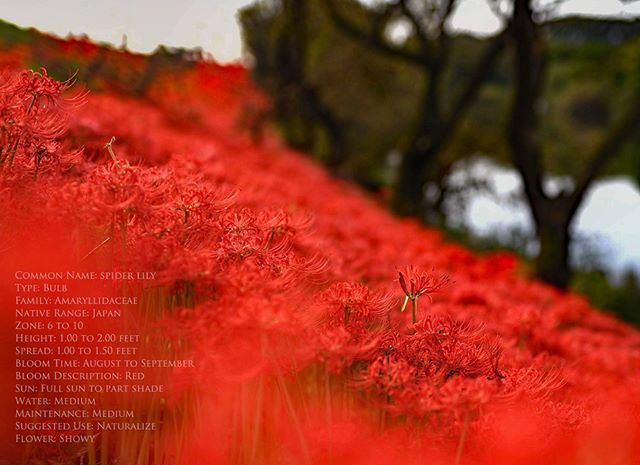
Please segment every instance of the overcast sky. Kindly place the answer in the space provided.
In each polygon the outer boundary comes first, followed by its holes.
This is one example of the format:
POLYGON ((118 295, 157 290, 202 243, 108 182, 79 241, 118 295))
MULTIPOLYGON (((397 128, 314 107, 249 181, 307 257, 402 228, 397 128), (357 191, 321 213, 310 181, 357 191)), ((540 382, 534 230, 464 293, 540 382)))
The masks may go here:
MULTIPOLYGON (((136 51, 150 52, 159 44, 186 47, 200 46, 213 54, 218 61, 226 62, 238 59, 241 54, 240 34, 236 19, 236 12, 240 7, 250 4, 252 0, 2 0, 1 18, 21 26, 32 26, 43 31, 65 36, 69 33, 78 34, 85 33, 94 40, 121 45, 123 34, 127 35, 129 48, 136 51)), ((485 0, 463 0, 453 19, 453 27, 487 33, 498 27, 498 22, 487 7, 485 0)), ((563 14, 574 13, 602 15, 640 16, 640 1, 626 4, 616 0, 568 0, 559 11, 563 14)))

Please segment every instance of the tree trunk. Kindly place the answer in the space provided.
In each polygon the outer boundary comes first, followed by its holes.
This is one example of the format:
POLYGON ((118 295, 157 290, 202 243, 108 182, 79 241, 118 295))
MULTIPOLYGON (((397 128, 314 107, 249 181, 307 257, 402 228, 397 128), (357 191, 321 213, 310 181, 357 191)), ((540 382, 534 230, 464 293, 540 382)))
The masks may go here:
POLYGON ((442 129, 440 97, 440 91, 443 63, 435 62, 427 66, 426 81, 421 100, 419 120, 415 126, 409 147, 403 155, 395 185, 392 206, 395 213, 401 216, 413 216, 422 217, 424 213, 424 187, 426 180, 425 173, 429 166, 439 153, 442 144, 438 142, 442 139, 440 133, 442 129))
POLYGON ((392 207, 394 212, 401 216, 420 216, 422 212, 424 198, 423 183, 423 177, 422 173, 424 164, 424 154, 417 150, 413 149, 404 154, 402 158, 394 188, 394 195, 392 201, 392 207))
POLYGON ((542 154, 539 129, 540 117, 538 109, 545 68, 545 45, 539 27, 535 22, 532 6, 532 0, 515 0, 511 32, 514 42, 514 61, 515 91, 508 128, 508 138, 512 160, 523 181, 525 194, 534 218, 540 249, 534 264, 535 277, 563 289, 569 284, 570 274, 568 262, 569 242, 569 227, 574 211, 570 198, 563 196, 549 198, 543 190, 543 170, 541 164, 542 154))
POLYGON ((544 211, 538 211, 537 228, 537 234, 540 247, 539 252, 534 264, 534 271, 536 277, 561 289, 565 289, 569 283, 571 275, 569 264, 569 251, 570 235, 569 228, 573 215, 570 209, 559 205, 563 201, 559 199, 553 199, 546 202, 544 211))
POLYGON ((283 24, 278 33, 275 58, 275 116, 285 128, 285 136, 288 142, 298 149, 317 154, 318 144, 318 130, 324 136, 328 145, 328 153, 325 154, 327 163, 332 171, 339 172, 345 163, 348 156, 340 123, 327 106, 323 103, 318 91, 306 78, 308 45, 308 4, 306 0, 284 0, 282 4, 283 24))

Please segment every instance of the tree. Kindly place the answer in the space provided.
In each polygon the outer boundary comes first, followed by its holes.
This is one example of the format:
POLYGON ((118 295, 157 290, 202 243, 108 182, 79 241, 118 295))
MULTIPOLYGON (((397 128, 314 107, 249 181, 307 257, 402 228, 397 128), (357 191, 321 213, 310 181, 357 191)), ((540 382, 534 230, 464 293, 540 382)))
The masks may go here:
POLYGON ((533 217, 540 248, 535 263, 535 276, 561 288, 567 287, 570 277, 569 260, 570 229, 571 223, 589 187, 630 136, 637 130, 640 124, 640 100, 637 96, 617 122, 608 130, 602 139, 585 158, 581 172, 574 177, 574 188, 562 190, 554 195, 545 190, 544 181, 542 138, 540 132, 542 94, 545 81, 547 62, 545 40, 533 6, 533 0, 514 0, 512 17, 509 29, 514 49, 514 94, 507 132, 511 158, 523 181, 525 194, 533 217))
MULTIPOLYGON (((541 250, 534 271, 542 279, 564 288, 569 278, 570 225, 593 179, 611 174, 632 174, 638 179, 640 137, 632 137, 637 126, 636 106, 629 107, 628 102, 637 102, 640 88, 634 77, 640 69, 640 40, 634 40, 639 23, 578 18, 548 21, 538 7, 509 0, 487 0, 507 26, 499 35, 482 40, 449 33, 444 25, 458 2, 385 0, 366 6, 355 0, 304 0, 304 12, 291 1, 266 0, 243 21, 246 42, 256 58, 254 71, 268 81, 275 102, 284 102, 285 135, 308 125, 309 140, 317 156, 317 132, 328 133, 305 108, 317 101, 338 126, 344 150, 336 165, 348 165, 364 184, 385 172, 384 155, 399 148, 401 164, 393 200, 396 211, 428 218, 434 224, 443 219, 438 210, 446 196, 453 194, 445 180, 460 158, 481 152, 500 162, 513 164, 523 179, 525 199, 530 206, 541 250), (549 177, 560 175, 569 181, 561 192, 549 191, 549 177), (404 40, 390 34, 400 23, 410 27, 404 40), (619 37, 625 35, 624 43, 611 43, 610 37, 619 37), (501 53, 508 43, 515 53, 501 53), (305 23, 304 33, 292 31, 305 23), (289 91, 303 87, 313 92, 289 91)), ((385 173, 374 182, 388 181, 385 173)), ((445 211, 453 205, 447 199, 445 211)))
POLYGON ((271 2, 267 5, 259 4, 241 11, 240 18, 244 28, 246 41, 257 58, 256 74, 258 78, 274 97, 273 108, 275 118, 286 127, 284 132, 290 144, 302 150, 312 151, 317 142, 316 137, 324 137, 328 142, 328 151, 327 162, 331 168, 338 169, 343 161, 345 154, 343 136, 340 124, 321 99, 316 88, 307 77, 309 40, 308 33, 309 1, 305 0, 280 0, 271 2), (271 22, 264 16, 264 12, 273 13, 275 9, 276 13, 271 15, 271 22))
POLYGON ((506 31, 501 32, 488 45, 471 72, 462 90, 447 109, 443 95, 443 81, 451 56, 451 36, 446 26, 458 2, 454 0, 430 0, 422 2, 415 2, 408 0, 394 0, 370 9, 371 20, 368 24, 362 25, 350 18, 338 4, 335 0, 325 0, 325 4, 332 19, 339 29, 352 38, 380 53, 408 63, 420 70, 424 86, 418 101, 417 117, 407 145, 403 151, 392 202, 393 211, 401 215, 424 216, 429 207, 425 202, 424 187, 431 170, 435 171, 435 162, 456 129, 466 111, 476 98, 482 85, 505 46, 506 31), (411 28, 410 38, 402 43, 394 42, 388 33, 390 27, 402 21, 411 28))

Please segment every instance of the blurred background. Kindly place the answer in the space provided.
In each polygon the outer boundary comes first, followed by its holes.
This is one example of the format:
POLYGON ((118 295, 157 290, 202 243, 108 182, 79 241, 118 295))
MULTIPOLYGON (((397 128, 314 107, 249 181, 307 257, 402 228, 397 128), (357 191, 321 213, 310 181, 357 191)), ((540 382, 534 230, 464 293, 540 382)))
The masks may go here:
MULTIPOLYGON (((570 288, 585 294, 595 304, 638 324, 640 318, 640 2, 613 0, 272 0, 112 1, 63 0, 55 1, 4 1, 0 45, 7 49, 23 42, 44 43, 43 38, 21 28, 34 28, 61 37, 86 35, 91 40, 108 44, 112 50, 150 54, 139 80, 125 83, 141 94, 159 69, 181 69, 194 60, 238 62, 249 68, 255 83, 270 97, 270 106, 246 109, 255 143, 265 127, 276 127, 288 144, 311 155, 339 177, 356 182, 400 216, 416 217, 477 251, 509 249, 523 258, 527 272, 560 288, 570 288)), ((108 55, 95 55, 88 67, 76 62, 51 62, 43 49, 32 58, 34 67, 44 66, 65 78, 77 70, 79 79, 92 85, 92 77, 107 70, 108 55)))

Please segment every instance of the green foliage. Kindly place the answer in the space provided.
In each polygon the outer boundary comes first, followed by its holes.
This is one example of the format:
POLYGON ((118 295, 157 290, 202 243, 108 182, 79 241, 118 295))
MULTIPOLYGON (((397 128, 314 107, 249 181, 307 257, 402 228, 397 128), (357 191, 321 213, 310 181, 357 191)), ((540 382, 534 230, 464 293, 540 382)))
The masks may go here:
MULTIPOLYGON (((573 176, 579 172, 594 148, 622 115, 628 102, 638 98, 640 91, 636 77, 640 69, 632 63, 640 61, 640 40, 634 39, 618 44, 603 42, 568 43, 552 39, 549 52, 548 80, 544 95, 546 99, 543 103, 543 135, 545 139, 545 167, 554 174, 573 176)), ((600 175, 629 175, 638 180, 636 163, 640 149, 640 136, 629 140, 619 155, 610 163, 600 175)))
POLYGON ((34 37, 32 30, 21 29, 14 25, 1 20, 0 21, 0 49, 10 49, 20 44, 28 44, 33 41, 34 37))
MULTIPOLYGON (((625 110, 625 104, 640 93, 640 22, 569 18, 553 22, 544 27, 549 40, 547 87, 544 91, 545 100, 540 103, 545 168, 552 174, 573 177, 579 173, 593 149, 625 110)), ((371 50, 338 32, 318 0, 306 0, 309 7, 309 25, 305 77, 318 90, 320 97, 344 129, 350 169, 369 184, 385 183, 390 179, 386 159, 390 150, 404 148, 419 110, 418 100, 423 82, 419 71, 412 66, 371 50)), ((504 55, 481 90, 479 97, 458 126, 458 130, 437 162, 443 168, 457 160, 481 153, 505 164, 509 162, 504 130, 511 98, 511 53, 504 55)), ((274 91, 268 84, 277 78, 278 69, 273 66, 274 41, 279 31, 281 11, 278 0, 263 0, 243 10, 240 16, 247 48, 256 58, 255 76, 268 91, 274 91)), ((443 104, 447 108, 460 90, 487 41, 462 34, 453 37, 451 48, 451 65, 448 69, 442 94, 443 104)), ((608 164, 602 175, 628 175, 640 183, 640 134, 626 143, 618 157, 608 164)), ((351 18, 363 25, 370 19, 366 10, 355 1, 343 1, 341 6, 351 18)), ((447 172, 436 166, 435 171, 447 172)))
POLYGON ((574 274, 571 287, 574 290, 584 295, 596 306, 612 313, 619 317, 636 325, 640 325, 640 276, 635 272, 628 270, 619 283, 613 284, 603 271, 598 271, 578 272, 574 274))
MULTIPOLYGON (((364 181, 373 185, 385 183, 388 178, 386 158, 389 151, 403 144, 410 125, 407 123, 415 119, 417 109, 416 102, 422 85, 421 74, 409 65, 382 56, 366 47, 351 40, 336 30, 319 0, 308 0, 308 24, 304 78, 317 91, 320 99, 330 110, 333 116, 345 130, 344 136, 348 155, 347 169, 364 181)), ((277 69, 276 51, 278 37, 282 32, 282 10, 278 7, 279 1, 259 1, 240 12, 239 18, 242 25, 245 44, 254 58, 254 75, 258 83, 268 92, 272 94, 277 91, 277 83, 281 70, 277 69)), ((354 2, 345 2, 344 7, 350 6, 350 15, 361 21, 367 21, 367 13, 354 2)), ((291 122, 280 122, 279 126, 285 131, 285 137, 290 140, 296 137, 291 122)), ((323 157, 318 146, 311 149, 319 158, 323 157)))

